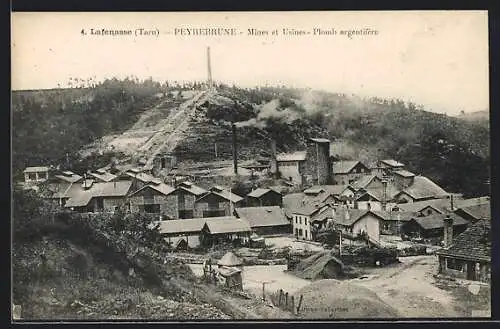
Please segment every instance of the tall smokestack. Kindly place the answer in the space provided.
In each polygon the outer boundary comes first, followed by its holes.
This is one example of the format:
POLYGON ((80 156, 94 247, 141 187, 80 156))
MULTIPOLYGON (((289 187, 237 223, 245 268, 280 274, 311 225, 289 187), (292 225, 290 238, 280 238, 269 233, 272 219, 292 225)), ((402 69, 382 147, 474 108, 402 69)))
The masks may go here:
POLYGON ((273 138, 271 141, 271 159, 270 170, 272 175, 274 176, 276 175, 278 170, 276 152, 276 142, 273 138))
POLYGON ((207 68, 208 78, 207 82, 209 87, 211 88, 213 84, 212 81, 211 64, 210 47, 207 47, 207 68))
POLYGON ((233 122, 232 127, 232 144, 233 158, 233 162, 234 174, 236 175, 238 174, 237 169, 238 165, 237 154, 237 147, 236 130, 236 126, 233 122))
POLYGON ((454 195, 452 194, 450 194, 450 208, 451 212, 454 212, 454 195))

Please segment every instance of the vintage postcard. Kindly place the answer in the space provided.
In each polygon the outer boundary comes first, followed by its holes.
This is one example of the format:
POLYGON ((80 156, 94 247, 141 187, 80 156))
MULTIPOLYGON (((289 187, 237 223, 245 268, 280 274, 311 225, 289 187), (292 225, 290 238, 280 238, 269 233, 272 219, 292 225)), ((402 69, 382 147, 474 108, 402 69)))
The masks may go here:
POLYGON ((312 12, 13 12, 11 21, 12 83, 12 170, 13 176, 12 319, 16 321, 115 320, 181 321, 282 320, 449 319, 491 317, 491 250, 488 25, 487 11, 312 12))

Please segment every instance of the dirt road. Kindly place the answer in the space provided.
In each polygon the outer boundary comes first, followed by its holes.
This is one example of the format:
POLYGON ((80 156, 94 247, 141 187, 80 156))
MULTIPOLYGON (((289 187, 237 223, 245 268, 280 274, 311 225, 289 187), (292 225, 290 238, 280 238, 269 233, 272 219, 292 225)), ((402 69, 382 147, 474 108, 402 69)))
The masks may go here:
POLYGON ((439 317, 458 317, 463 316, 455 310, 453 296, 448 292, 433 285, 434 279, 432 275, 436 273, 437 267, 437 261, 436 256, 416 256, 400 258, 402 264, 390 267, 381 268, 371 270, 367 279, 354 279, 349 281, 364 286, 373 290, 384 301, 397 309, 401 317, 426 317, 430 318, 439 317))

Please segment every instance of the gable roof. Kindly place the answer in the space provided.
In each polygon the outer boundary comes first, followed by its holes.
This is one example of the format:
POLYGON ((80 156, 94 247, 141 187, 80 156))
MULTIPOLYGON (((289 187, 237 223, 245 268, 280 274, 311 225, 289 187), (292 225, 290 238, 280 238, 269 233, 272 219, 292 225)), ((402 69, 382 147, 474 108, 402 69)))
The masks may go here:
POLYGON ((332 169, 333 173, 336 174, 346 174, 350 172, 354 169, 354 167, 360 163, 360 161, 355 161, 347 160, 345 161, 339 161, 333 162, 332 169))
POLYGON ((279 162, 294 161, 302 161, 306 160, 306 151, 296 151, 298 152, 288 153, 283 153, 279 154, 276 156, 276 160, 279 162))
POLYGON ((47 198, 64 198, 68 197, 66 194, 69 189, 71 188, 72 184, 73 183, 65 182, 60 182, 56 183, 51 183, 46 185, 47 190, 48 194, 47 198))
POLYGON ((417 213, 411 212, 400 212, 380 211, 372 211, 372 213, 379 215, 382 220, 387 221, 394 221, 407 222, 418 215, 417 213))
POLYGON ((196 218, 194 219, 167 220, 155 222, 159 224, 159 230, 161 234, 178 234, 192 232, 200 232, 205 224, 206 218, 196 218))
POLYGON ((83 177, 77 174, 70 171, 63 171, 63 172, 57 175, 55 175, 55 177, 62 181, 70 183, 74 183, 80 181, 83 177))
POLYGON ((239 266, 243 264, 242 260, 235 255, 231 252, 229 250, 217 263, 218 265, 227 266, 239 266))
POLYGON ((84 189, 80 187, 72 188, 76 185, 72 185, 72 186, 66 194, 70 196, 65 205, 65 207, 75 207, 86 206, 90 201, 94 197, 125 197, 128 193, 131 187, 132 182, 128 181, 116 181, 114 182, 103 182, 95 183, 88 189, 84 189))
POLYGON ((205 194, 195 201, 197 202, 211 195, 215 195, 220 197, 228 201, 235 203, 237 203, 243 200, 243 198, 227 190, 223 189, 218 189, 217 187, 217 190, 212 189, 211 191, 205 194))
POLYGON ((329 139, 321 138, 311 138, 308 140, 318 143, 330 143, 330 140, 329 139))
POLYGON ((485 204, 490 204, 490 196, 484 196, 482 197, 473 198, 465 199, 456 199, 454 200, 455 206, 453 207, 458 208, 468 207, 471 206, 485 204))
POLYGON ((433 200, 416 201, 418 202, 397 204, 397 207, 405 211, 412 212, 418 212, 430 206, 436 210, 442 213, 447 212, 450 206, 450 199, 431 199, 433 200))
POLYGON ((405 165, 395 160, 391 159, 387 159, 385 160, 380 160, 380 162, 387 165, 391 167, 404 167, 405 165))
POLYGON ((416 176, 415 175, 415 174, 406 170, 396 170, 398 171, 394 171, 394 174, 407 178, 416 176))
POLYGON ((90 192, 86 191, 82 191, 82 192, 73 196, 67 200, 64 206, 65 208, 76 207, 80 207, 87 206, 93 196, 90 192))
POLYGON ((90 173, 90 177, 91 176, 101 181, 106 182, 110 182, 115 179, 117 178, 117 176, 108 172, 102 172, 101 170, 101 173, 93 172, 90 173))
MULTIPOLYGON (((414 217, 410 220, 417 223, 421 227, 426 230, 432 229, 443 228, 444 226, 444 220, 446 216, 445 214, 433 214, 421 217, 417 216, 414 217)), ((464 225, 470 224, 468 223, 470 222, 456 215, 452 214, 451 216, 453 220, 453 226, 464 225)))
POLYGON ((374 201, 382 201, 383 197, 382 195, 382 198, 379 194, 369 190, 366 190, 358 196, 355 200, 358 201, 366 196, 368 196, 374 201))
POLYGON ((359 190, 361 188, 365 188, 374 180, 378 180, 382 181, 375 175, 363 175, 363 176, 351 184, 350 184, 355 190, 359 190))
POLYGON ((238 217, 247 220, 251 228, 258 227, 277 226, 290 224, 286 217, 283 209, 278 206, 268 206, 266 207, 248 207, 236 208, 235 211, 238 217))
POLYGON ((489 203, 486 204, 484 204, 474 205, 457 209, 454 213, 460 214, 460 212, 463 212, 472 217, 476 220, 483 219, 491 220, 491 207, 489 203))
POLYGON ((250 232, 251 230, 249 223, 245 220, 236 218, 237 217, 219 217, 205 218, 206 222, 205 225, 211 234, 237 233, 240 232, 250 232))
POLYGON ((49 167, 45 166, 36 166, 32 167, 28 167, 22 172, 27 173, 44 172, 49 171, 49 167))
MULTIPOLYGON (((330 198, 330 194, 324 193, 317 195, 308 195, 298 192, 300 193, 294 193, 288 194, 283 197, 283 207, 287 216, 291 216, 294 212, 301 211, 309 212, 309 210, 306 210, 305 207, 314 207, 319 206, 325 203, 326 199, 330 198)), ((308 214, 312 213, 312 211, 308 214)))
POLYGON ((167 195, 168 195, 175 191, 175 188, 163 183, 159 184, 158 185, 149 183, 149 184, 144 186, 138 190, 132 193, 130 196, 133 196, 137 194, 146 189, 152 189, 166 196, 167 195))
POLYGON ((416 200, 426 198, 444 198, 450 196, 447 192, 427 177, 423 176, 415 176, 413 184, 406 188, 401 192, 404 192, 416 200))
POLYGON ((450 246, 436 251, 436 254, 441 255, 455 257, 470 260, 479 260, 489 262, 491 262, 491 226, 490 221, 480 220, 470 226, 463 232, 455 237, 450 246))
POLYGON ((370 210, 360 209, 349 209, 341 208, 336 210, 333 219, 334 223, 345 226, 351 226, 368 214, 372 214, 378 218, 384 219, 381 214, 374 212, 370 210), (348 218, 346 218, 346 213, 348 213, 348 218))
POLYGON ((185 181, 185 182, 180 183, 177 185, 177 189, 181 189, 190 193, 196 196, 200 196, 208 192, 204 189, 190 182, 185 181))
POLYGON ((129 171, 125 173, 125 174, 140 181, 144 183, 149 183, 158 184, 162 183, 161 179, 158 178, 144 172, 129 171))
POLYGON ((247 194, 248 197, 258 198, 270 192, 273 192, 281 195, 282 194, 272 189, 266 188, 258 188, 254 190, 247 194))

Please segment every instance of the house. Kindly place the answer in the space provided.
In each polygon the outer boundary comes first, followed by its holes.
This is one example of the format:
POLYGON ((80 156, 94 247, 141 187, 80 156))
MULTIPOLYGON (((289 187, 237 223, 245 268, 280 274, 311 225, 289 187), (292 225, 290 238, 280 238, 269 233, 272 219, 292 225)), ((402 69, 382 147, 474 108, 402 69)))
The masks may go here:
POLYGON ((71 171, 62 171, 61 173, 54 175, 55 180, 60 181, 58 182, 73 183, 77 183, 82 181, 83 179, 83 177, 71 171))
POLYGON ((380 216, 380 235, 401 235, 402 229, 402 225, 418 215, 418 213, 410 212, 404 212, 382 211, 372 211, 380 216))
POLYGON ((247 194, 246 198, 246 202, 248 206, 282 206, 283 202, 283 197, 281 193, 272 189, 268 188, 258 188, 247 194))
POLYGON ((291 153, 283 153, 276 156, 277 165, 277 169, 281 177, 292 183, 296 185, 302 185, 304 181, 306 157, 306 151, 299 151, 291 153))
POLYGON ((36 183, 43 182, 49 179, 49 167, 45 166, 38 166, 34 167, 28 167, 23 171, 25 179, 25 183, 36 183))
POLYGON ((368 189, 382 189, 384 185, 382 179, 381 179, 375 175, 363 175, 358 179, 350 184, 352 188, 356 191, 360 190, 361 189, 367 190, 368 189))
POLYGON ((459 216, 469 221, 474 222, 482 219, 487 220, 491 220, 491 207, 489 202, 487 203, 467 206, 456 209, 454 213, 459 216))
POLYGON ((449 212, 451 208, 451 200, 447 199, 430 199, 432 200, 419 201, 411 203, 402 203, 394 205, 392 209, 395 211, 413 212, 418 213, 424 216, 435 214, 444 214, 449 212))
POLYGON ((118 176, 111 173, 104 169, 98 169, 94 172, 89 173, 90 176, 97 182, 110 182, 115 180, 119 177, 118 176))
POLYGON ((195 218, 193 219, 169 220, 158 221, 157 223, 159 226, 159 231, 164 237, 166 242, 171 244, 174 248, 184 242, 189 248, 196 248, 200 246, 200 235, 204 225, 206 221, 204 218, 195 218))
POLYGON ((293 232, 295 237, 300 240, 314 240, 314 229, 313 222, 318 221, 322 222, 327 219, 328 216, 332 217, 332 208, 328 205, 319 205, 311 205, 304 206, 294 210, 292 213, 292 220, 293 232))
POLYGON ((132 181, 97 182, 92 181, 94 180, 87 179, 81 184, 82 188, 78 187, 73 190, 71 197, 67 199, 64 206, 79 212, 114 212, 120 206, 124 204, 126 196, 131 192, 132 181))
POLYGON ((293 212, 306 206, 319 206, 328 204, 332 204, 340 202, 340 198, 334 196, 321 189, 317 190, 310 190, 306 193, 302 192, 286 194, 283 198, 283 208, 285 209, 285 213, 288 218, 292 218, 293 212))
POLYGON ((390 174, 391 174, 395 171, 404 169, 405 165, 404 164, 392 159, 388 159, 386 160, 379 160, 377 163, 377 167, 382 169, 385 175, 390 174))
POLYGON ((439 267, 438 272, 443 275, 458 278, 486 282, 491 282, 491 220, 479 220, 466 229, 465 231, 453 238, 454 233, 452 229, 447 237, 448 243, 443 249, 436 251, 439 261, 439 267))
POLYGON ((393 197, 396 203, 409 203, 428 200, 435 199, 444 199, 449 198, 449 194, 439 186, 427 177, 421 176, 416 176, 412 179, 414 179, 413 184, 404 189, 393 197))
POLYGON ((195 201, 202 196, 208 192, 208 191, 188 181, 184 181, 176 185, 176 189, 173 193, 177 199, 177 218, 183 219, 184 218, 194 218, 195 201))
POLYGON ((347 186, 348 185, 342 185, 338 184, 336 185, 315 185, 303 191, 306 194, 317 194, 320 192, 325 192, 331 195, 336 196, 340 196, 347 186))
MULTIPOLYGON (((444 220, 447 215, 443 214, 433 214, 426 216, 417 216, 413 217, 402 225, 401 229, 403 234, 412 238, 422 238, 427 239, 440 238, 443 236, 444 226, 444 220)), ((450 216, 453 218, 453 228, 456 233, 460 233, 464 231, 470 222, 454 214, 450 216)))
POLYGON ((194 217, 198 218, 203 217, 213 217, 230 216, 233 208, 242 206, 243 198, 220 186, 216 186, 196 200, 194 204, 194 217))
POLYGON ((151 184, 149 183, 158 184, 162 183, 162 180, 151 175, 147 173, 141 171, 141 169, 134 168, 129 170, 124 173, 124 176, 128 176, 132 181, 132 189, 135 191, 140 189, 146 185, 151 184))
POLYGON ((292 232, 292 226, 290 222, 287 218, 283 209, 277 206, 268 206, 266 207, 250 207, 236 208, 235 213, 236 217, 247 220, 249 223, 253 231, 260 235, 273 234, 278 234, 282 233, 287 234, 292 232))
POLYGON ((334 184, 350 184, 354 182, 364 175, 369 175, 370 171, 368 167, 359 161, 344 161, 339 161, 333 162, 332 168, 333 180, 334 184))
POLYGON ((362 232, 366 233, 369 239, 373 241, 379 241, 380 233, 380 221, 385 220, 379 213, 370 210, 352 209, 347 209, 339 208, 335 210, 333 218, 333 223, 338 229, 355 236, 361 234, 362 232))
POLYGON ((209 247, 216 244, 237 242, 245 246, 248 242, 252 231, 249 224, 246 220, 241 219, 231 216, 221 217, 205 218, 205 224, 202 229, 200 238, 202 245, 209 247))
POLYGON ((406 170, 395 170, 393 173, 393 180, 395 185, 401 190, 406 188, 410 186, 414 183, 415 174, 412 173, 406 170))
POLYGON ((356 198, 355 199, 355 204, 354 208, 357 209, 368 210, 381 211, 383 207, 383 197, 381 197, 375 193, 369 190, 365 191, 356 198))
POLYGON ((219 268, 224 266, 227 267, 235 267, 241 269, 243 265, 243 261, 232 252, 228 251, 217 263, 217 264, 219 268))
POLYGON ((129 210, 134 213, 143 213, 156 214, 163 217, 173 219, 179 218, 178 215, 178 210, 177 197, 172 193, 176 190, 172 187, 163 183, 156 184, 154 183, 150 183, 146 185, 130 194, 128 198, 129 210))

